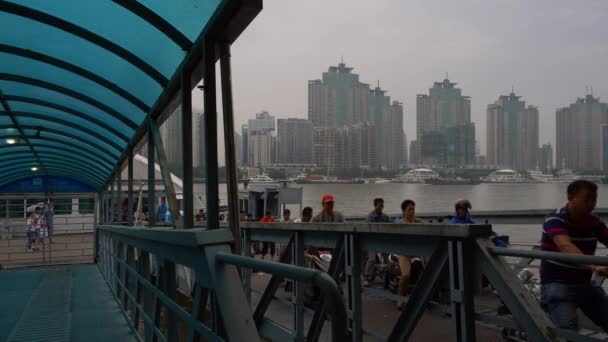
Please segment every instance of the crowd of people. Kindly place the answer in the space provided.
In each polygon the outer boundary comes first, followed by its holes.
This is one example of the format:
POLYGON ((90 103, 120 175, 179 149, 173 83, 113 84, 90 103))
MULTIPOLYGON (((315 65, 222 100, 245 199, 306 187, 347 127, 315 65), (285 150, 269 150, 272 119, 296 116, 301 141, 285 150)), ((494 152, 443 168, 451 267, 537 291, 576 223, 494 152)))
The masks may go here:
MULTIPOLYGON (((608 266, 601 266, 585 264, 569 264, 543 259, 540 268, 541 292, 541 304, 557 327, 576 331, 579 327, 577 311, 579 309, 599 327, 608 332, 608 297, 602 287, 592 282, 593 273, 608 276, 608 266)), ((542 251, 594 256, 598 241, 608 247, 608 226, 592 213, 597 203, 598 188, 595 183, 584 180, 576 180, 567 186, 567 201, 564 206, 549 214, 544 221, 540 246, 542 251)), ((344 215, 334 209, 335 201, 333 195, 324 195, 321 200, 322 211, 314 216, 312 207, 305 207, 300 218, 292 221, 289 210, 284 211, 282 222, 321 222, 338 223, 345 222, 344 215)), ((405 224, 424 223, 415 216, 416 203, 408 198, 401 203, 401 217, 391 219, 384 211, 384 200, 376 197, 373 201, 373 208, 367 217, 367 221, 373 223, 388 223, 395 222, 405 224)), ((412 277, 416 270, 423 272, 426 262, 423 258, 410 255, 402 255, 397 257, 400 273, 399 294, 405 297, 411 287, 412 277)), ((451 224, 474 224, 475 222, 470 213, 472 206, 470 201, 463 199, 457 201, 454 206, 454 215, 448 218, 451 224)), ((363 277, 371 276, 377 253, 369 251, 363 270, 363 277)), ((498 247, 508 247, 506 241, 492 231, 491 241, 498 247)), ((265 246, 262 251, 264 257, 270 248, 271 256, 274 252, 274 244, 265 241, 265 246)), ((268 211, 261 222, 277 222, 268 211)), ((242 221, 253 221, 251 215, 241 212, 242 221)), ((403 309, 405 304, 399 301, 396 308, 403 309)))
POLYGON ((26 249, 31 252, 40 250, 45 238, 48 238, 52 244, 53 226, 53 213, 52 206, 47 203, 43 205, 36 205, 32 207, 32 210, 28 210, 26 217, 26 236, 27 240, 26 249))

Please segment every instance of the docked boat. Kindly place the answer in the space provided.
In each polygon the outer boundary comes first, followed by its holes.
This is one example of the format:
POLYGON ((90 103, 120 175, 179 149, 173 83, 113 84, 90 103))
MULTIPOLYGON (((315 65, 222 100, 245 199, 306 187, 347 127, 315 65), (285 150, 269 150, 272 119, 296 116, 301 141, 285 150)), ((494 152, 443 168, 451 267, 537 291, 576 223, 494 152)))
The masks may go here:
POLYGON ((492 173, 482 180, 486 183, 525 183, 527 182, 526 178, 516 171, 511 169, 501 169, 492 173))
POLYGON ((357 178, 343 177, 316 176, 307 176, 303 177, 297 177, 294 181, 298 184, 361 184, 366 183, 364 179, 357 178))
POLYGON ((481 181, 476 179, 466 179, 458 177, 456 178, 434 178, 428 179, 424 182, 427 184, 438 185, 477 185, 481 183, 481 181))
POLYGON ((427 180, 440 178, 440 175, 436 172, 432 170, 424 168, 419 168, 417 169, 411 170, 405 174, 398 177, 392 180, 393 183, 425 183, 427 180))
POLYGON ((276 181, 267 175, 265 174, 261 174, 248 178, 249 184, 277 184, 277 181, 276 181))
POLYGON ((546 182, 554 182, 556 177, 555 178, 553 174, 548 174, 541 172, 543 171, 535 170, 531 170, 533 171, 528 171, 529 176, 532 181, 537 182, 543 183, 546 182))

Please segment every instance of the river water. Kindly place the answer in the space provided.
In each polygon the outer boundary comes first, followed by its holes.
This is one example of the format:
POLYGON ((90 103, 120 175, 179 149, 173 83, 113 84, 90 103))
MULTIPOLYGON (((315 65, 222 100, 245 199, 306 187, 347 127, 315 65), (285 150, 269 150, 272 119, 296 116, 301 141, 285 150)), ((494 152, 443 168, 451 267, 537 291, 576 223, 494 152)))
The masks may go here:
MULTIPOLYGON (((304 193, 303 206, 311 206, 317 213, 321 208, 321 197, 325 194, 332 194, 335 198, 335 209, 346 215, 366 215, 373 207, 372 202, 375 197, 382 197, 385 201, 385 212, 392 214, 400 213, 400 204, 405 199, 413 199, 416 203, 416 211, 420 213, 428 213, 449 212, 453 211, 453 204, 457 199, 464 198, 469 199, 473 206, 472 215, 475 216, 475 211, 496 210, 554 209, 563 205, 566 200, 566 183, 483 184, 475 185, 437 185, 388 183, 384 184, 362 184, 350 185, 344 184, 302 185, 304 193)), ((541 221, 538 226, 523 225, 515 226, 502 225, 494 227, 499 233, 509 235, 512 241, 523 242, 536 242, 540 237, 541 221)), ((599 184, 598 207, 603 208, 608 207, 608 185, 599 184)), ((220 196, 223 204, 226 200, 226 187, 223 183, 220 187, 220 196)), ((204 193, 204 187, 198 184, 194 192, 198 195, 204 193)))

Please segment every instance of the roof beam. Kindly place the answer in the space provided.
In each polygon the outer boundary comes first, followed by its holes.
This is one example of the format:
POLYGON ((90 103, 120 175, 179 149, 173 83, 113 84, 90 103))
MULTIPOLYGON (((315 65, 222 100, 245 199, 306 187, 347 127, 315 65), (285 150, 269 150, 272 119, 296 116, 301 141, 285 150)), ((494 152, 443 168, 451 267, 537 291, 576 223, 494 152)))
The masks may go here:
POLYGON ((0 103, 8 115, 14 126, 8 127, 9 128, 15 128, 18 130, 20 137, 26 144, 30 149, 36 160, 40 163, 40 167, 44 166, 38 154, 35 150, 33 146, 24 132, 22 127, 20 127, 8 103, 4 98, 3 92, 0 89, 0 103))
MULTIPOLYGON (((82 176, 88 176, 92 179, 95 179, 99 181, 103 181, 104 177, 86 171, 77 167, 74 169, 68 164, 63 164, 62 162, 58 162, 57 166, 50 166, 46 169, 44 169, 45 173, 48 170, 56 171, 65 174, 74 174, 82 176), (59 167, 61 166, 66 168, 59 167)), ((38 172, 29 170, 13 170, 13 172, 4 172, 0 179, 17 174, 24 172, 38 172)), ((28 165, 23 163, 22 166, 28 165)))
MULTIPOLYGON (((30 118, 47 122, 51 122, 75 129, 87 134, 100 140, 109 145, 114 147, 119 150, 122 150, 122 147, 106 136, 91 129, 83 126, 77 123, 72 122, 62 119, 56 118, 52 116, 29 112, 19 111, 13 111, 13 113, 16 117, 18 119, 22 117, 25 118, 30 118)), ((128 140, 120 139, 126 143, 128 140)), ((0 112, 0 116, 1 114, 4 112, 0 112)))
POLYGON ((45 24, 56 28, 88 41, 112 53, 128 62, 152 78, 163 87, 167 86, 168 79, 157 70, 149 64, 134 54, 124 48, 101 36, 82 27, 44 12, 39 11, 29 7, 1 0, 0 1, 0 11, 19 16, 45 24))
POLYGON ((84 144, 80 145, 65 140, 52 137, 41 136, 39 137, 30 137, 30 139, 35 146, 53 148, 60 150, 68 151, 72 153, 82 153, 84 152, 88 155, 96 158, 104 162, 113 164, 113 156, 111 155, 99 153, 100 151, 94 149, 89 146, 84 144), (50 144, 38 142, 38 140, 45 142, 52 142, 62 144, 66 146, 58 146, 54 144, 50 144), (74 149, 65 148, 70 147, 74 149))
MULTIPOLYGON (((1 154, 0 157, 8 156, 12 156, 12 158, 5 158, 7 159, 0 158, 0 168, 6 165, 10 165, 10 163, 14 163, 16 159, 19 160, 26 160, 29 158, 34 158, 31 154, 27 152, 16 151, 14 152, 6 152, 1 154)), ((100 162, 95 158, 95 165, 101 168, 108 168, 112 164, 100 162)), ((65 154, 57 154, 60 156, 65 157, 65 154)), ((62 151, 59 148, 58 151, 62 151)), ((47 158, 42 158, 45 160, 47 158)))
POLYGON ((126 116, 114 109, 92 98, 81 93, 61 86, 57 84, 41 80, 15 74, 4 73, 0 73, 0 80, 4 80, 36 86, 57 92, 79 100, 97 108, 128 125, 131 129, 136 129, 137 125, 132 121, 127 119, 126 116))
POLYGON ((128 92, 114 83, 96 74, 68 62, 40 53, 34 51, 5 44, 0 44, 0 52, 15 55, 45 63, 78 75, 91 81, 113 92, 119 96, 130 102, 145 112, 147 112, 151 109, 143 101, 128 92))
MULTIPOLYGON (((31 129, 54 134, 67 137, 81 142, 89 145, 99 150, 103 151, 114 158, 123 150, 118 148, 118 152, 113 152, 106 148, 96 143, 73 134, 67 132, 46 127, 42 127, 35 125, 20 125, 24 129, 31 129)), ((13 128, 15 126, 8 125, 0 125, 0 129, 13 128)))
MULTIPOLYGON (((50 176, 54 176, 63 177, 78 181, 82 183, 90 186, 96 189, 99 185, 99 183, 90 179, 84 179, 79 175, 74 173, 64 174, 66 173, 61 174, 58 172, 52 171, 47 174, 50 176)), ((11 182, 32 177, 40 176, 41 175, 36 175, 34 171, 27 172, 15 173, 5 177, 0 177, 0 187, 1 187, 11 182)))
MULTIPOLYGON (((236 39, 262 10, 262 0, 234 0, 223 2, 205 28, 199 35, 184 59, 173 75, 171 79, 149 112, 147 119, 156 119, 177 107, 177 100, 181 87, 181 78, 185 71, 191 71, 191 89, 195 87, 203 76, 203 50, 207 40, 212 39, 220 40, 224 42, 233 43, 236 39)), ((147 133, 148 123, 145 119, 138 129, 134 137, 116 164, 113 174, 121 169, 132 150, 147 133)), ((112 179, 108 179, 104 185, 108 186, 112 179)), ((158 125, 163 122, 157 121, 158 125)))
MULTIPOLYGON (((46 172, 48 170, 55 170, 63 172, 73 171, 77 171, 78 174, 90 176, 90 177, 102 181, 106 178, 96 174, 92 171, 81 166, 72 164, 68 161, 64 161, 57 159, 52 159, 51 162, 56 166, 51 166, 47 169, 40 168, 39 170, 46 172)), ((19 168, 26 167, 33 164, 31 161, 22 161, 24 162, 15 163, 13 169, 7 169, 8 171, 15 171, 13 170, 21 171, 17 169, 19 168)), ((10 172, 6 172, 5 174, 11 174, 10 172)))
POLYGON ((180 31, 173 25, 138 1, 126 0, 112 0, 117 4, 123 7, 147 22, 158 30, 163 33, 182 49, 185 51, 189 51, 193 43, 180 31))
POLYGON ((90 115, 85 114, 81 112, 65 106, 60 105, 56 103, 37 99, 35 98, 20 96, 9 95, 5 94, 5 98, 7 101, 16 102, 27 103, 49 108, 57 110, 80 118, 91 122, 109 131, 117 136, 121 137, 123 140, 128 141, 130 138, 111 125, 90 115))

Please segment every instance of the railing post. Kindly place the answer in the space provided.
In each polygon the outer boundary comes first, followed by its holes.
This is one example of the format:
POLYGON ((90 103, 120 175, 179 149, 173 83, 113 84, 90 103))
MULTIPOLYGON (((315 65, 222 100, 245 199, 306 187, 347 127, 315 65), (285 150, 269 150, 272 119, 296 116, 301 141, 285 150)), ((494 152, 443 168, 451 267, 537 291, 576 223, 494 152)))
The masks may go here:
MULTIPOLYGON (((241 272, 242 281, 246 296, 249 307, 251 307, 251 277, 252 271, 248 268, 242 268, 242 274, 241 272)), ((241 232, 241 237, 242 241, 241 246, 241 256, 250 256, 251 250, 250 229, 242 229, 241 232)))
POLYGON ((352 342, 362 342, 362 316, 361 283, 361 251, 358 237, 354 234, 346 234, 345 239, 345 264, 346 284, 347 288, 346 295, 347 299, 348 325, 352 335, 352 342))
MULTIPOLYGON (((182 228, 192 228, 194 224, 193 185, 193 151, 192 147, 193 143, 192 138, 192 111, 191 76, 188 68, 183 68, 181 76, 181 94, 182 104, 181 108, 182 122, 181 128, 182 156, 182 178, 183 184, 182 188, 183 194, 183 220, 180 221, 182 228)), ((179 213, 179 208, 174 209, 180 214, 179 213)))
POLYGON ((475 341, 476 337, 475 330, 474 303, 474 285, 472 269, 475 263, 474 256, 475 247, 470 240, 462 240, 449 240, 448 245, 449 261, 451 309, 454 338, 455 341, 462 342, 475 341))
POLYGON ((114 181, 110 182, 109 206, 110 206, 108 214, 108 223, 112 224, 114 217, 115 204, 114 201, 115 201, 114 196, 114 181))
MULTIPOLYGON (((292 303, 294 318, 294 323, 295 341, 300 342, 304 341, 305 337, 304 322, 304 304, 303 300, 304 292, 304 283, 293 281, 293 294, 292 303)), ((304 243, 303 234, 300 232, 294 232, 294 243, 291 251, 292 255, 293 264, 297 266, 305 266, 304 257, 304 243)))

